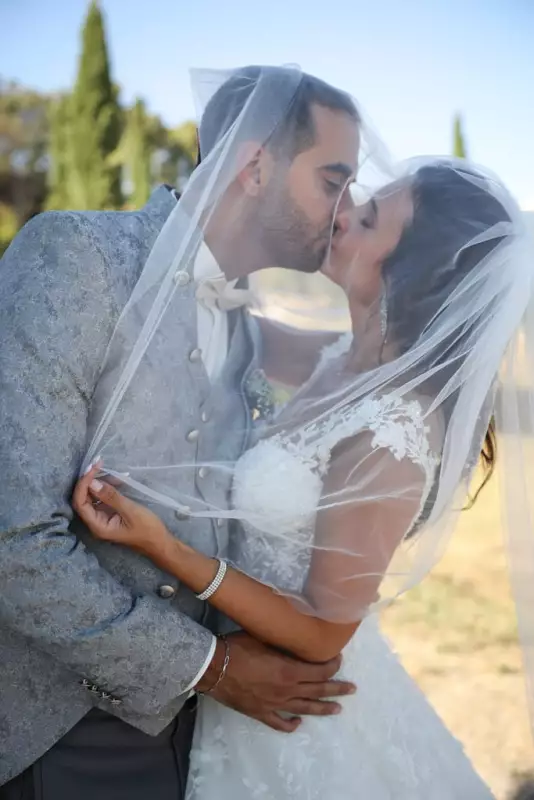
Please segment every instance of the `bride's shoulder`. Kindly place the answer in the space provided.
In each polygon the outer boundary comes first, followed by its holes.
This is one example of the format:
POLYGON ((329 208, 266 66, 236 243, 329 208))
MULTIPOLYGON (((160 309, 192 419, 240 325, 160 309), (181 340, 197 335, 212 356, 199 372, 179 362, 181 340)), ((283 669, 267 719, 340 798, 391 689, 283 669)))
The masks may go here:
POLYGON ((435 398, 429 395, 414 391, 405 398, 406 403, 414 403, 418 407, 420 419, 431 448, 437 453, 441 452, 445 434, 445 419, 441 406, 436 408, 435 403, 435 398))
POLYGON ((441 451, 444 434, 444 426, 441 411, 433 409, 433 398, 414 391, 407 393, 393 390, 377 392, 369 396, 363 403, 360 412, 363 416, 363 427, 368 430, 371 448, 375 450, 389 450, 397 461, 407 459, 421 463, 433 462, 441 451))

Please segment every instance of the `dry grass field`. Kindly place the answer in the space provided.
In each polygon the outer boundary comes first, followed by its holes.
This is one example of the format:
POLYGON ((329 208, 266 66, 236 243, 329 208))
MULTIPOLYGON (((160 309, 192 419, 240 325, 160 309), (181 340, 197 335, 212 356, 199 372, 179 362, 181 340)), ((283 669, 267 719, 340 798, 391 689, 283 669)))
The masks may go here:
POLYGON ((445 556, 427 579, 383 614, 383 629, 399 654, 406 668, 417 681, 447 725, 462 742, 468 754, 499 800, 507 798, 518 777, 534 769, 534 748, 527 716, 525 687, 517 638, 515 611, 509 585, 506 556, 501 539, 500 513, 497 480, 491 480, 472 509, 464 513, 445 556))

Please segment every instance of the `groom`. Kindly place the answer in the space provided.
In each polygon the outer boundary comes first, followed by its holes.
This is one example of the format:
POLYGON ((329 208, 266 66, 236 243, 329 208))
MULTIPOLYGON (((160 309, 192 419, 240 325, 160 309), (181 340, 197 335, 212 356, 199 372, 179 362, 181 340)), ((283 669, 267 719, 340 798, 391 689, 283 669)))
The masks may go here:
MULTIPOLYGON (((71 493, 86 446, 94 393, 109 340, 159 232, 177 202, 173 191, 161 186, 141 212, 49 213, 36 216, 19 234, 2 259, 0 291, 0 453, 2 468, 0 495, 0 800, 38 797, 47 800, 111 798, 177 800, 184 795, 194 716, 191 691, 211 692, 214 699, 288 733, 295 727, 287 714, 334 714, 336 705, 323 699, 349 693, 352 687, 332 680, 340 662, 317 666, 291 659, 238 632, 227 637, 228 647, 207 628, 207 607, 193 594, 132 552, 93 541, 69 508, 71 493)), ((286 130, 291 132, 291 152, 264 146, 251 158, 227 193, 250 205, 246 187, 254 187, 254 200, 265 214, 262 254, 248 263, 229 263, 218 245, 217 226, 233 224, 223 202, 219 216, 210 221, 192 273, 179 287, 191 311, 168 351, 183 384, 183 410, 174 422, 187 456, 208 461, 215 447, 231 461, 239 456, 234 433, 249 426, 247 408, 224 393, 224 373, 242 387, 258 361, 253 321, 241 311, 223 312, 216 302, 207 308, 196 288, 198 281, 224 274, 230 281, 274 263, 307 271, 318 270, 324 255, 324 235, 336 210, 351 202, 344 186, 356 169, 359 116, 348 96, 306 74, 287 113, 286 130), (268 154, 270 170, 260 167, 268 154), (216 441, 216 432, 223 430, 224 441, 216 441)), ((237 71, 217 92, 205 109, 199 132, 202 157, 207 157, 236 119, 261 76, 260 67, 237 71)), ((224 553, 228 538, 226 523, 162 514, 169 529, 209 553, 224 553)), ((225 496, 228 489, 199 468, 189 488, 194 496, 225 496)), ((245 228, 236 233, 237 252, 248 253, 245 228)), ((142 430, 151 424, 147 415, 134 426, 142 430)), ((287 72, 279 69, 276 78, 283 83, 287 72)))

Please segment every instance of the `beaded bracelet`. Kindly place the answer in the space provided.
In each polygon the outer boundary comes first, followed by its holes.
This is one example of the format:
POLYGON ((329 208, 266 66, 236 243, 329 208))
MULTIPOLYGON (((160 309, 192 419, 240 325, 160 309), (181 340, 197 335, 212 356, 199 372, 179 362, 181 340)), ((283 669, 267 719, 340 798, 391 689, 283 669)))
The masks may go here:
POLYGON ((219 566, 216 574, 214 578, 204 591, 201 593, 196 595, 197 599, 204 601, 208 600, 218 590, 224 579, 227 569, 227 562, 218 558, 219 566))

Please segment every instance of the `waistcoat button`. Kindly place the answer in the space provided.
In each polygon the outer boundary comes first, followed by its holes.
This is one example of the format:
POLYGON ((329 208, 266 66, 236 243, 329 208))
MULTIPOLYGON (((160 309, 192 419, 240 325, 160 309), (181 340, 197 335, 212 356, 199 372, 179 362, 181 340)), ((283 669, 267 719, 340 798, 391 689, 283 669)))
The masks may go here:
POLYGON ((170 599, 175 595, 176 591, 173 586, 169 585, 163 585, 158 588, 158 594, 161 598, 166 599, 170 599))
POLYGON ((180 510, 175 511, 175 518, 179 520, 186 520, 190 518, 191 512, 191 508, 187 506, 183 506, 180 510))
POLYGON ((185 286, 189 283, 191 279, 189 274, 185 271, 180 271, 175 274, 174 279, 175 283, 179 286, 185 286))

